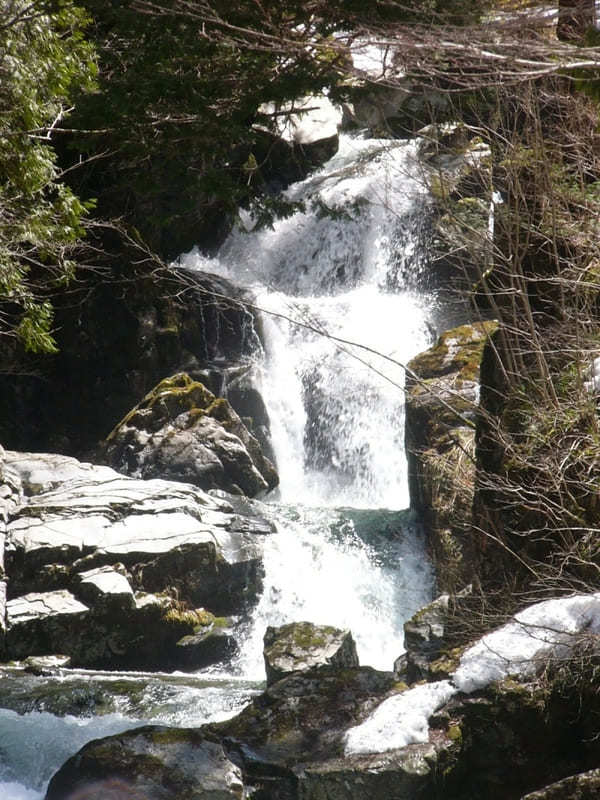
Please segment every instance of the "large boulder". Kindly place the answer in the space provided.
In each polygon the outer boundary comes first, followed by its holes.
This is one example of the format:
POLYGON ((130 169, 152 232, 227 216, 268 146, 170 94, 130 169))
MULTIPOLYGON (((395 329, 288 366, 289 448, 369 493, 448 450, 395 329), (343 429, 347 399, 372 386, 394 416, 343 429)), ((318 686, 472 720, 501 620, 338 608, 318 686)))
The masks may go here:
POLYGON ((305 671, 317 665, 328 665, 344 668, 358 667, 359 663, 354 640, 349 630, 341 630, 330 626, 318 625, 308 622, 296 622, 277 627, 268 627, 264 637, 264 658, 268 686, 289 674, 298 671, 305 671))
POLYGON ((240 770, 227 757, 220 742, 212 735, 194 730, 150 726, 100 740, 92 741, 64 764, 51 780, 46 795, 46 800, 74 800, 81 797, 101 797, 107 800, 129 797, 150 800, 243 800, 243 787, 240 770))
POLYGON ((180 373, 162 381, 121 421, 108 437, 104 449, 104 455, 111 465, 125 474, 140 478, 152 478, 159 477, 190 482, 204 489, 221 489, 233 493, 253 496, 275 487, 278 482, 278 476, 272 464, 263 454, 260 444, 252 435, 226 399, 218 398, 201 383, 193 380, 186 373, 180 373))
POLYGON ((192 485, 158 480, 137 480, 119 475, 112 468, 82 463, 70 457, 47 454, 25 454, 8 451, 4 453, 4 468, 12 473, 22 499, 7 515, 5 568, 8 593, 4 655, 9 658, 62 653, 70 656, 73 666, 164 669, 169 668, 197 669, 229 656, 235 646, 224 615, 246 613, 256 601, 262 585, 261 539, 270 528, 264 521, 233 510, 224 498, 213 498, 192 485))
POLYGON ((485 343, 498 325, 494 320, 460 326, 443 333, 434 346, 411 361, 408 366, 406 385, 406 414, 405 433, 411 506, 423 516, 430 540, 439 588, 450 593, 460 590, 473 579, 472 533, 471 526, 475 478, 475 422, 479 399, 479 372, 485 343))

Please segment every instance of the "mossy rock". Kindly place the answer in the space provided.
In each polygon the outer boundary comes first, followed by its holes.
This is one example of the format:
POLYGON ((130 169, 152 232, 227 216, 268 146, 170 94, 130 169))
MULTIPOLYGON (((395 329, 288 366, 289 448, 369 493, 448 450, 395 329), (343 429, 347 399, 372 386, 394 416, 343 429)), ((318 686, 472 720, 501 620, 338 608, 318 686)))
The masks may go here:
POLYGON ((291 672, 304 671, 319 665, 328 665, 345 668, 358 666, 358 658, 354 641, 350 632, 327 626, 318 625, 308 622, 297 622, 277 627, 268 627, 264 639, 264 655, 268 686, 291 672))
POLYGON ((219 740, 207 732, 158 726, 147 726, 118 735, 90 742, 63 765, 50 782, 45 800, 60 800, 85 794, 93 787, 94 796, 143 797, 147 800, 189 800, 193 798, 213 798, 217 800, 241 800, 243 793, 242 773, 227 757, 219 740))
POLYGON ((277 471, 263 452, 261 446, 225 398, 216 396, 202 383, 193 379, 185 372, 164 379, 129 412, 110 434, 104 445, 104 454, 111 466, 126 474, 143 478, 167 478, 192 483, 203 489, 221 489, 234 494, 244 494, 251 497, 275 487, 278 482, 277 471))
POLYGON ((499 326, 494 320, 466 324, 444 332, 430 349, 410 361, 407 382, 405 437, 408 465, 411 506, 423 515, 437 574, 439 591, 457 592, 461 590, 472 580, 477 561, 471 524, 474 496, 476 451, 475 423, 479 400, 479 375, 486 343, 499 326))
POLYGON ((498 323, 494 320, 467 324, 445 331, 431 348, 415 357, 409 364, 410 370, 422 380, 440 377, 451 372, 459 373, 461 381, 476 380, 478 376, 484 347, 488 337, 497 329, 498 323))

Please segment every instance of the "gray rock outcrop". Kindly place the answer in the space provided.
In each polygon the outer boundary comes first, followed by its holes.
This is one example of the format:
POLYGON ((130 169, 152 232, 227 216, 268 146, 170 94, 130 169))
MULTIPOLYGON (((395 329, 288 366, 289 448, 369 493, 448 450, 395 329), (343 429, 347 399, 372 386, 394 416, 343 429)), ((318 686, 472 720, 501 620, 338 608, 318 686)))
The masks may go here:
POLYGON ((27 454, 5 451, 1 465, 17 487, 21 503, 13 505, 6 514, 5 535, 6 614, 0 618, 7 628, 2 647, 5 659, 60 653, 69 656, 74 666, 114 668, 199 668, 230 655, 235 646, 225 615, 245 613, 255 603, 262 584, 261 539, 269 528, 264 521, 236 513, 226 500, 214 498, 191 485, 160 480, 138 480, 122 476, 110 468, 83 463, 69 457, 50 454, 27 454))
POLYGON ((66 763, 52 779, 47 790, 46 800, 73 800, 81 796, 112 797, 118 796, 151 800, 241 800, 243 796, 242 772, 227 757, 220 742, 213 736, 193 730, 150 726, 90 743, 66 763))
POLYGON ((433 347, 413 359, 409 364, 406 383, 406 409, 405 438, 411 506, 422 515, 429 536, 440 590, 452 593, 462 590, 473 578, 472 510, 475 490, 475 421, 479 400, 479 372, 485 344, 498 325, 494 320, 460 326, 443 333, 433 347))

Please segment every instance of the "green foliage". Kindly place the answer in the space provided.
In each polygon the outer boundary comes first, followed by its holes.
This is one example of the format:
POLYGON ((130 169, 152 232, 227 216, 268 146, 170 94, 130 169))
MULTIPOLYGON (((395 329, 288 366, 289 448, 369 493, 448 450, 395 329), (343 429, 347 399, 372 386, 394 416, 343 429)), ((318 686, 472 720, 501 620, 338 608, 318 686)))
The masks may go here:
POLYGON ((61 182, 51 138, 53 128, 60 125, 69 108, 74 87, 91 88, 95 72, 92 48, 82 39, 86 16, 68 0, 27 3, 16 0, 0 0, 4 22, 0 31, 0 336, 17 336, 28 350, 53 352, 55 347, 51 332, 52 310, 46 293, 70 279, 75 266, 68 254, 83 233, 82 220, 87 207, 61 182))

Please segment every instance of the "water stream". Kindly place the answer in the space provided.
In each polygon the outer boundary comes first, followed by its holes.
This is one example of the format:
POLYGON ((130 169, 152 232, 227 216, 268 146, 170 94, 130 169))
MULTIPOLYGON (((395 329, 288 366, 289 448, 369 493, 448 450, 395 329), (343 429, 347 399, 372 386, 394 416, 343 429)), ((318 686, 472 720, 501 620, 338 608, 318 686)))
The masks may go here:
POLYGON ((431 595, 432 579, 419 529, 409 513, 404 450, 403 364, 430 343, 433 300, 415 289, 426 258, 419 243, 427 206, 415 164, 413 144, 343 136, 338 154, 313 176, 287 189, 286 200, 304 207, 258 231, 249 213, 241 213, 240 226, 212 259, 194 251, 182 257, 182 266, 220 274, 253 288, 257 305, 267 311, 263 323, 264 353, 256 367, 270 417, 272 442, 282 483, 276 495, 265 504, 264 513, 276 523, 277 533, 265 539, 265 589, 261 600, 245 629, 243 647, 235 663, 206 676, 113 676, 83 672, 63 676, 64 692, 82 691, 84 698, 99 692, 112 699, 99 717, 97 701, 79 715, 65 715, 46 699, 28 708, 15 700, 26 681, 38 680, 38 696, 52 694, 47 681, 13 673, 4 675, 0 715, 0 797, 10 800, 38 800, 53 771, 87 740, 150 720, 189 726, 237 712, 264 679, 261 642, 266 626, 303 619, 352 629, 362 663, 389 670, 402 650, 402 624, 431 595), (122 694, 116 682, 130 682, 130 689, 122 694))

